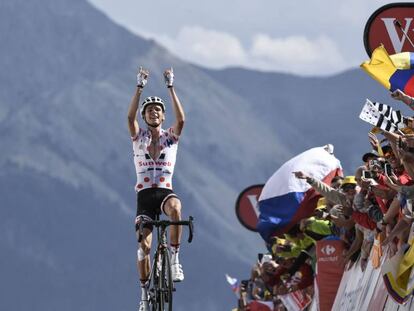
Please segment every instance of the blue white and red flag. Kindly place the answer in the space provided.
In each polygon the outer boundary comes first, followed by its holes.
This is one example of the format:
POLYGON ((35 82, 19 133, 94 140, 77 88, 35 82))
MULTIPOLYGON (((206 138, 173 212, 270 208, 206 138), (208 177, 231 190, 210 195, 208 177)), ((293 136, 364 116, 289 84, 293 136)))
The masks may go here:
POLYGON ((239 283, 237 279, 232 277, 227 274, 225 274, 226 279, 227 281, 230 285, 234 293, 239 297, 240 295, 240 287, 239 283))
POLYGON ((333 145, 325 145, 327 146, 312 148, 302 153, 293 158, 281 166, 266 183, 260 195, 258 204, 260 213, 257 228, 262 237, 265 241, 270 243, 271 237, 280 235, 287 232, 292 226, 304 218, 310 217, 316 208, 318 199, 321 197, 304 179, 297 179, 292 172, 301 171, 316 179, 321 180, 329 184, 334 176, 342 175, 342 170, 340 162, 333 154, 333 145))

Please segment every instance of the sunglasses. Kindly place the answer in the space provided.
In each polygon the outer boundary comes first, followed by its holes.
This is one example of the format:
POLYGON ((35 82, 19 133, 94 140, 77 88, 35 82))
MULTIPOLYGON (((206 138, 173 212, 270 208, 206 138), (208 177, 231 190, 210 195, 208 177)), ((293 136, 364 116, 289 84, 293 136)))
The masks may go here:
POLYGON ((346 191, 353 190, 357 187, 355 185, 351 185, 351 184, 349 185, 345 185, 341 187, 343 191, 346 191))

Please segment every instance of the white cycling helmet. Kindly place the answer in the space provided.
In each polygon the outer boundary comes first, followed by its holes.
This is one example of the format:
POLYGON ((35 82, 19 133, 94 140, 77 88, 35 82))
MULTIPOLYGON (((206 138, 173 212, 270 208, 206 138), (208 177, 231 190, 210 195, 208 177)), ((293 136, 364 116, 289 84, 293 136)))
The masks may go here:
POLYGON ((165 112, 165 105, 162 99, 158 97, 154 96, 149 96, 142 102, 141 107, 141 116, 145 119, 144 115, 145 113, 145 108, 150 104, 154 104, 159 105, 162 109, 163 112, 165 112))

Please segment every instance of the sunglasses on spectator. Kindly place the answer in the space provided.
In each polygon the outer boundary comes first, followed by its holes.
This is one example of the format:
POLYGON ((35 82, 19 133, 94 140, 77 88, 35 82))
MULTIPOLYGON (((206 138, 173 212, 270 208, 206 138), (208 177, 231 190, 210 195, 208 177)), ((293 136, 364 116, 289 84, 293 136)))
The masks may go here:
POLYGON ((372 161, 371 159, 368 163, 369 166, 371 167, 378 166, 376 167, 381 167, 381 162, 377 161, 379 160, 374 159, 372 161))
POLYGON ((343 185, 341 188, 342 190, 346 192, 346 191, 353 190, 356 188, 356 185, 350 184, 345 184, 347 185, 343 185))

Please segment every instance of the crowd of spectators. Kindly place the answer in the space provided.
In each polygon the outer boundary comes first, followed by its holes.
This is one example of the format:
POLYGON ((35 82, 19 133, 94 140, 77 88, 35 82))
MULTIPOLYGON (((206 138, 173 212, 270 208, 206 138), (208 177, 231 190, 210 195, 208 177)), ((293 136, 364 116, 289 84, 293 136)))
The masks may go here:
MULTIPOLYGON (((294 173, 297 178, 304 180, 322 196, 312 217, 300 221, 283 236, 274 238, 268 254, 260 254, 253 268, 249 280, 242 280, 238 310, 243 311, 250 311, 249 304, 256 300, 272 302, 274 310, 286 310, 279 296, 299 290, 305 295, 311 298, 314 292, 313 283, 315 272, 315 242, 330 236, 335 236, 343 241, 347 248, 343 255, 346 270, 357 262, 364 271, 370 258, 374 264, 380 261, 372 256, 371 252, 375 239, 377 245, 388 246, 389 257, 407 244, 414 218, 412 206, 414 198, 414 123, 412 118, 407 118, 406 125, 401 131, 388 132, 375 128, 368 134, 367 152, 361 158, 361 162, 352 176, 335 177, 329 185, 301 171, 294 173)), ((398 90, 390 95, 414 109, 414 99, 398 90)), ((380 257, 380 251, 375 254, 380 257)))

